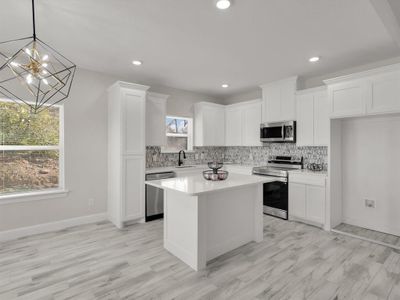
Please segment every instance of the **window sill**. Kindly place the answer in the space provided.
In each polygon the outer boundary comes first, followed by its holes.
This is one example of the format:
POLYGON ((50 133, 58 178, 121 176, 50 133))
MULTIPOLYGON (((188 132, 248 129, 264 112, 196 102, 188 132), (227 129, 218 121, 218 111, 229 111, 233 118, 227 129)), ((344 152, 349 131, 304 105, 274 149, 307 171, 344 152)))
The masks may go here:
POLYGON ((68 195, 69 191, 64 189, 55 189, 57 190, 52 190, 36 192, 22 193, 0 196, 0 205, 5 204, 9 204, 25 202, 36 201, 50 199, 66 197, 68 195))

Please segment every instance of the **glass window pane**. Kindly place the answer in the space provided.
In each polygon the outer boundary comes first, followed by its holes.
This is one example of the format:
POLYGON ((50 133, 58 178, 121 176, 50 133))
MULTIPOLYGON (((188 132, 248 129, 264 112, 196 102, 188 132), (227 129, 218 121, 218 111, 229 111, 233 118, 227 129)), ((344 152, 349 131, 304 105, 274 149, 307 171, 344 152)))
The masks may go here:
POLYGON ((181 150, 187 150, 187 137, 172 137, 168 136, 167 139, 167 146, 163 147, 163 149, 161 150, 168 152, 178 152, 181 150))
POLYGON ((183 119, 177 119, 178 127, 178 133, 183 134, 187 134, 188 132, 188 121, 183 119))
POLYGON ((29 108, 26 106, 11 102, 0 101, 0 145, 58 145, 59 141, 59 108, 55 107, 52 107, 37 114, 31 114, 29 108))
POLYGON ((178 132, 177 125, 177 119, 173 118, 166 117, 166 132, 169 133, 176 133, 178 132))
POLYGON ((59 188, 59 152, 55 150, 49 150, 47 151, 4 151, 0 152, 0 195, 12 193, 35 191, 41 190, 59 188))

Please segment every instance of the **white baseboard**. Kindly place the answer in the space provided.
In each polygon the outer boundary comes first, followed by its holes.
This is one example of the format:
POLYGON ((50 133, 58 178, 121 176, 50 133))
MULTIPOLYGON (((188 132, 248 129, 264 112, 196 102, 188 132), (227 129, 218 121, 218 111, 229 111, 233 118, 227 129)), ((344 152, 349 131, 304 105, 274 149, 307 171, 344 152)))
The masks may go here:
POLYGON ((382 225, 378 225, 378 227, 375 223, 371 222, 365 222, 359 219, 346 217, 344 215, 342 222, 347 224, 356 226, 368 229, 375 231, 381 232, 393 235, 400 236, 400 228, 391 227, 382 225))
POLYGON ((107 218, 105 213, 100 213, 102 214, 97 214, 80 217, 77 218, 67 219, 55 222, 47 223, 26 227, 14 229, 6 231, 0 231, 0 242, 18 239, 19 238, 33 235, 38 234, 51 232, 60 230, 79 225, 94 223, 106 220, 107 218))

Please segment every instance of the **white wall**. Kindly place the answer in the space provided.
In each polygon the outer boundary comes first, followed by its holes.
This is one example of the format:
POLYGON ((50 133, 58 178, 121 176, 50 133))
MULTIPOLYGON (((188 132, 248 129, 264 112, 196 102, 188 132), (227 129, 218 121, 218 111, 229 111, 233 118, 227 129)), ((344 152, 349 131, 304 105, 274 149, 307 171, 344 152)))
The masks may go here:
POLYGON ((261 99, 262 97, 262 92, 261 88, 257 87, 254 88, 254 89, 244 92, 228 97, 223 100, 223 104, 227 105, 247 101, 258 99, 261 99))
POLYGON ((65 103, 65 174, 66 188, 71 191, 67 197, 37 201, 0 205, 0 231, 50 222, 87 215, 105 212, 106 206, 107 150, 106 146, 107 136, 106 88, 115 82, 115 78, 79 69, 77 71, 70 97, 65 103), (94 207, 89 210, 88 199, 94 199, 94 207))
POLYGON ((208 102, 221 103, 222 105, 222 100, 220 100, 200 94, 178 89, 167 87, 156 86, 152 86, 149 90, 151 92, 155 92, 165 94, 170 96, 167 101, 167 114, 172 115, 186 117, 193 117, 194 111, 194 105, 195 103, 204 101, 208 102))
MULTIPOLYGON (((70 96, 65 103, 65 173, 66 187, 70 192, 68 197, 9 204, 0 204, 0 231, 4 231, 19 228, 106 212, 107 178, 107 122, 106 89, 119 79, 102 74, 81 69, 78 68, 70 96), (94 206, 90 209, 88 203, 89 199, 94 199, 94 206)), ((152 91, 172 95, 168 101, 168 113, 189 116, 193 116, 193 104, 198 101, 211 100, 201 95, 165 87, 151 88, 152 91)))
POLYGON ((386 116, 384 117, 376 117, 342 120, 342 167, 343 201, 342 206, 343 221, 347 223, 379 231, 400 235, 400 162, 399 158, 400 150, 400 116, 386 116), (376 200, 376 208, 367 208, 364 203, 366 199, 376 200))

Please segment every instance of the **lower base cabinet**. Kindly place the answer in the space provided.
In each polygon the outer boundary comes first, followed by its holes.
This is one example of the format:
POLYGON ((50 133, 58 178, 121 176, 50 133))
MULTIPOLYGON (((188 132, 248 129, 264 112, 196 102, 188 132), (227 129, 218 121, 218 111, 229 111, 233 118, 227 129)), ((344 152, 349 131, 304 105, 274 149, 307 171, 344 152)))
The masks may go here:
POLYGON ((324 226, 326 221, 326 178, 325 176, 310 174, 312 175, 304 174, 294 174, 289 176, 289 219, 302 221, 313 225, 324 226))

